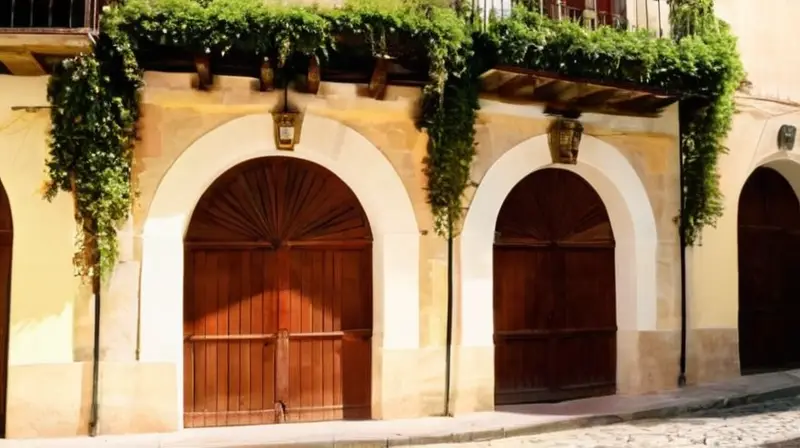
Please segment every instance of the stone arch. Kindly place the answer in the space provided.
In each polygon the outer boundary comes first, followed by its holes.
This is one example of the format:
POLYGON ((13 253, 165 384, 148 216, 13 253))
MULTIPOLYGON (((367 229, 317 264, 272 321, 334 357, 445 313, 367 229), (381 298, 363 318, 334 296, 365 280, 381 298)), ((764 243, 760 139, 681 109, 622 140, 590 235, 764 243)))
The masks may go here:
MULTIPOLYGON (((256 114, 235 119, 218 127, 196 141, 181 154, 160 182, 150 206, 142 234, 141 311, 141 361, 174 363, 179 386, 182 380, 183 239, 192 213, 199 199, 215 179, 234 166, 251 159, 268 156, 290 156, 314 162, 332 172, 350 187, 363 207, 373 231, 373 372, 381 372, 381 351, 419 348, 419 231, 411 201, 401 179, 389 161, 372 143, 354 130, 337 121, 306 113, 300 142, 292 152, 275 149, 272 118, 269 114, 256 114)), ((373 415, 379 418, 382 413, 377 409, 383 385, 379 378, 373 378, 373 415)), ((178 396, 174 416, 179 428, 183 404, 182 387, 178 387, 178 396)))
MULTIPOLYGON (((575 172, 591 184, 606 206, 616 240, 616 274, 617 325, 619 331, 655 330, 657 315, 656 267, 657 230, 653 209, 642 181, 625 156, 615 147, 589 135, 584 135, 577 165, 552 164, 546 134, 529 139, 506 152, 489 168, 476 191, 465 220, 460 240, 461 292, 460 309, 456 312, 461 324, 460 344, 465 347, 493 347, 493 245, 495 226, 502 203, 514 186, 531 172, 547 167, 555 167, 575 172)), ((635 361, 623 359, 630 350, 618 350, 617 371, 628 362, 635 361)), ((617 384, 620 390, 628 389, 621 377, 617 384)))

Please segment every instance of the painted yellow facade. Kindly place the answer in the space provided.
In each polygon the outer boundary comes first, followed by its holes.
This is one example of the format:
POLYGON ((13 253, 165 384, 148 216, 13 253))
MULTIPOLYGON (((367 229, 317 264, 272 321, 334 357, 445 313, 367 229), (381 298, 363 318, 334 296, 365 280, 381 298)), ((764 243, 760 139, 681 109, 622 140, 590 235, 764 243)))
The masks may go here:
POLYGON ((725 198, 723 215, 716 227, 704 230, 699 245, 687 251, 688 313, 690 330, 688 341, 689 346, 688 377, 691 382, 708 382, 739 376, 738 311, 739 300, 738 283, 737 218, 739 195, 748 176, 759 166, 770 166, 784 175, 796 191, 800 191, 800 159, 795 152, 779 151, 777 144, 778 129, 784 124, 800 126, 800 84, 796 81, 800 72, 800 63, 792 41, 785 38, 786 32, 800 15, 800 4, 786 0, 766 8, 757 3, 733 0, 716 0, 716 13, 731 25, 739 40, 739 48, 750 85, 747 91, 737 94, 737 115, 727 141, 728 153, 720 159, 721 188, 725 198))
MULTIPOLYGON (((174 431, 182 428, 182 237, 197 199, 216 177, 237 163, 259 156, 276 154, 269 111, 278 103, 280 94, 256 92, 251 79, 218 76, 210 93, 192 89, 192 75, 148 72, 143 99, 142 138, 135 150, 135 181, 140 194, 130 220, 120 232, 121 260, 104 293, 101 331, 100 432, 105 434, 174 431)), ((445 240, 434 235, 422 171, 427 141, 413 124, 420 89, 391 86, 382 102, 358 96, 358 86, 323 83, 318 96, 290 93, 290 100, 304 112, 303 134, 294 155, 321 164, 342 178, 360 199, 374 230, 375 336, 373 342, 373 416, 386 419, 435 415, 443 412, 446 328, 447 264, 445 240)), ((71 260, 75 229, 70 196, 60 195, 52 204, 40 199, 47 151, 48 111, 11 110, 15 106, 46 106, 46 78, 0 76, 0 179, 10 198, 15 229, 12 273, 7 438, 80 435, 87 432, 91 388, 92 298, 73 275, 71 260)), ((617 239, 618 392, 637 394, 676 387, 680 346, 680 253, 675 219, 679 207, 677 106, 655 119, 585 114, 581 119, 586 128, 578 165, 569 168, 588 180, 606 203, 617 239)), ((800 124, 793 81, 797 74, 791 51, 778 51, 782 28, 753 2, 718 0, 719 12, 741 36, 741 48, 753 87, 749 96, 740 96, 740 111, 729 139, 730 152, 720 164, 727 209, 717 228, 703 232, 702 245, 688 251, 689 382, 707 382, 738 375, 736 227, 737 197, 745 180, 754 167, 768 163, 800 182, 796 155, 777 152, 775 136, 780 124, 800 124)), ((535 104, 510 104, 484 97, 477 125, 478 155, 472 171, 478 186, 468 192, 465 226, 455 245, 456 295, 452 382, 453 408, 459 413, 494 409, 491 246, 497 212, 508 191, 528 173, 551 164, 545 136, 548 119, 535 104)), ((797 17, 788 11, 800 7, 785 0, 783 18, 797 17)))
MULTIPOLYGON (((101 433, 172 431, 182 427, 182 235, 198 195, 227 168, 251 157, 274 153, 272 123, 267 114, 279 99, 277 93, 265 94, 252 89, 252 81, 244 78, 218 77, 213 92, 199 92, 191 87, 191 75, 147 73, 141 124, 142 139, 135 151, 135 178, 140 193, 132 218, 121 233, 122 257, 102 300, 101 433)), ((290 99, 305 112, 301 143, 293 155, 321 163, 348 183, 362 202, 375 232, 376 284, 373 413, 378 419, 434 415, 443 411, 446 275, 446 242, 433 234, 431 214, 425 201, 423 167, 427 138, 413 126, 419 89, 391 87, 383 102, 359 97, 355 85, 324 84, 317 96, 292 93, 290 99)), ((11 196, 16 230, 12 307, 12 329, 8 438, 84 434, 89 410, 92 299, 71 274, 70 255, 74 228, 69 196, 61 196, 52 205, 39 198, 46 154, 47 112, 8 112, 2 135, 2 181, 11 196), (59 312, 44 313, 56 301, 59 312), (42 272, 48 272, 48 282, 41 281, 42 272)), ((581 161, 574 170, 588 178, 606 201, 613 220, 620 223, 619 383, 622 394, 671 388, 677 375, 679 282, 677 235, 671 220, 677 211, 677 116, 673 106, 661 119, 611 118, 585 115, 586 134, 581 161), (643 261, 642 279, 624 272, 637 267, 633 260, 643 261), (649 247, 638 255, 636 247, 649 247)), ((473 177, 483 186, 495 165, 493 178, 507 178, 513 184, 538 167, 550 164, 544 137, 547 119, 538 105, 510 105, 484 99, 478 123, 478 154, 473 177), (529 168, 514 161, 512 154, 534 157, 529 168)), ((485 289, 468 290, 481 274, 462 260, 456 268, 461 296, 456 305, 453 406, 459 413, 493 408, 492 313, 479 313, 492 297, 485 289)), ((15 92, 7 106, 43 105, 46 78, 2 77, 4 91, 15 92)), ((486 219, 467 218, 463 237, 457 242, 457 253, 476 249, 469 237, 487 237, 479 230, 486 219)), ((497 209, 505 196, 485 192, 482 206, 497 209)))

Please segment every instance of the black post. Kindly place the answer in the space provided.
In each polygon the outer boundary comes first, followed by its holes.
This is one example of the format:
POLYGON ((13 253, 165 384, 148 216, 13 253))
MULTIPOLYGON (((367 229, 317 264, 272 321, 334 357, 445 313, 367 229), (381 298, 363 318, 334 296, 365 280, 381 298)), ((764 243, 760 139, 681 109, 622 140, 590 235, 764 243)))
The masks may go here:
POLYGON ((682 147, 682 137, 683 137, 681 125, 679 123, 679 174, 680 196, 679 233, 681 280, 681 331, 680 350, 678 386, 683 388, 686 384, 687 318, 686 255, 686 241, 685 210, 685 191, 684 168, 684 155, 682 147))
POLYGON ((98 435, 99 417, 99 373, 100 351, 100 333, 101 291, 101 282, 100 261, 99 253, 96 240, 96 227, 92 226, 93 233, 92 238, 92 291, 94 299, 94 321, 93 360, 92 383, 92 394, 89 425, 89 434, 92 438, 98 435))
POLYGON ((452 213, 448 218, 447 258, 447 300, 446 323, 445 383, 444 416, 451 416, 450 403, 451 375, 451 365, 453 330, 452 316, 453 314, 453 302, 454 298, 453 289, 454 284, 453 279, 453 232, 452 213))

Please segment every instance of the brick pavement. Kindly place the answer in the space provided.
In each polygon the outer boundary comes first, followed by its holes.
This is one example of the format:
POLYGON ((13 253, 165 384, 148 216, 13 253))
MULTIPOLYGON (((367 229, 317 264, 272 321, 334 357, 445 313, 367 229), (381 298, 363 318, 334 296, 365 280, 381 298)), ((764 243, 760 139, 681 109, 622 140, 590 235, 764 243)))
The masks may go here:
POLYGON ((782 399, 724 409, 714 409, 666 419, 655 419, 573 430, 484 442, 474 442, 455 444, 426 445, 426 448, 510 448, 514 447, 561 448, 701 448, 709 447, 732 448, 783 448, 800 447, 800 396, 787 399, 782 399))

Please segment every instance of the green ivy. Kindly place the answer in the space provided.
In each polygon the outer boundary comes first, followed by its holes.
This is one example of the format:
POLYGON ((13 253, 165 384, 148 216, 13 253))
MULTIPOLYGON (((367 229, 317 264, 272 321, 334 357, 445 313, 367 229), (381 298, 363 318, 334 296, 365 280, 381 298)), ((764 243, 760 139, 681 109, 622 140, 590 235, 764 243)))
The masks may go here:
POLYGON ((735 94, 745 81, 745 74, 737 47, 737 41, 728 24, 713 15, 713 0, 672 0, 672 11, 670 19, 673 36, 679 44, 686 42, 693 43, 699 47, 701 42, 713 56, 718 74, 715 85, 708 88, 711 102, 684 101, 680 104, 681 142, 683 158, 683 179, 685 191, 681 224, 686 234, 687 243, 696 243, 704 226, 714 225, 723 212, 723 196, 720 190, 717 163, 720 155, 726 153, 725 140, 731 128, 735 111, 735 94))
POLYGON ((734 93, 743 80, 743 71, 735 40, 727 25, 713 16, 713 3, 709 0, 684 0, 676 3, 678 15, 673 18, 674 25, 687 24, 684 29, 675 29, 677 38, 672 40, 655 38, 645 30, 635 31, 618 30, 611 27, 601 27, 593 31, 570 21, 555 21, 529 10, 516 8, 509 18, 492 22, 487 38, 490 50, 485 53, 492 60, 488 63, 518 66, 583 79, 607 81, 653 88, 680 97, 681 147, 684 158, 684 205, 681 220, 688 244, 694 243, 703 227, 715 224, 722 211, 722 196, 718 186, 717 163, 719 155, 724 152, 724 140, 731 126, 734 109, 734 93))
POLYGON ((471 166, 476 153, 475 132, 474 125, 478 108, 478 97, 479 87, 473 71, 469 71, 460 77, 450 77, 445 84, 444 90, 440 92, 430 87, 424 92, 420 127, 426 130, 429 138, 424 172, 428 181, 428 201, 434 217, 434 228, 438 235, 452 236, 463 215, 462 199, 467 188, 471 183, 471 166))
POLYGON ((76 221, 82 231, 75 262, 83 276, 109 272, 117 257, 116 227, 128 217, 133 197, 131 167, 142 80, 136 54, 143 48, 155 46, 180 48, 190 52, 220 55, 230 52, 274 59, 281 66, 296 56, 328 58, 333 51, 425 60, 431 80, 424 90, 418 124, 430 135, 424 169, 428 179, 427 191, 437 233, 445 236, 460 223, 464 193, 471 183, 470 170, 476 152, 474 131, 479 89, 477 75, 492 64, 509 64, 584 78, 652 86, 677 95, 708 98, 705 103, 686 101, 681 105, 687 188, 684 221, 692 242, 703 225, 712 224, 721 211, 715 168, 722 141, 729 129, 733 110, 732 94, 743 76, 734 40, 724 23, 709 18, 708 10, 684 4, 686 31, 678 41, 655 38, 643 32, 620 32, 607 27, 591 32, 571 22, 557 22, 518 8, 509 18, 493 21, 487 32, 475 32, 465 8, 451 8, 446 0, 351 0, 340 8, 282 6, 257 0, 128 0, 105 9, 99 38, 92 53, 65 60, 54 72, 47 91, 52 107, 51 151, 48 166, 50 181, 45 197, 52 199, 60 190, 74 194, 76 221), (697 13, 702 20, 693 20, 690 13, 697 13))
POLYGON ((51 107, 50 151, 47 166, 49 177, 45 197, 50 201, 61 191, 71 192, 74 200, 74 216, 80 230, 74 263, 83 277, 99 276, 113 268, 118 255, 117 228, 128 216, 133 198, 131 183, 132 148, 136 135, 136 124, 139 114, 139 92, 142 82, 131 47, 125 39, 114 39, 109 35, 103 35, 95 46, 93 54, 85 54, 66 60, 55 69, 48 86, 48 97, 51 107))

